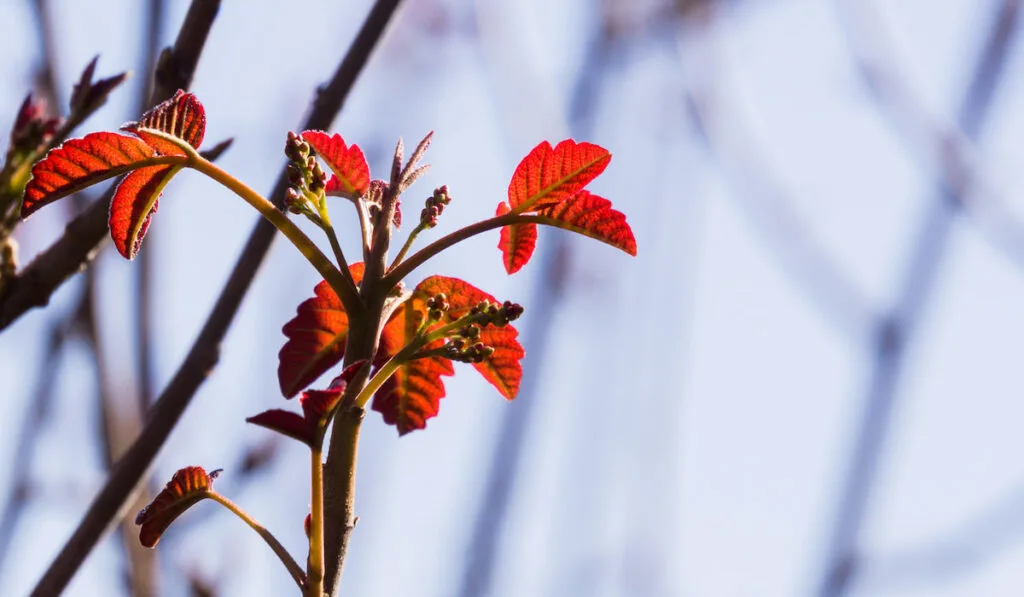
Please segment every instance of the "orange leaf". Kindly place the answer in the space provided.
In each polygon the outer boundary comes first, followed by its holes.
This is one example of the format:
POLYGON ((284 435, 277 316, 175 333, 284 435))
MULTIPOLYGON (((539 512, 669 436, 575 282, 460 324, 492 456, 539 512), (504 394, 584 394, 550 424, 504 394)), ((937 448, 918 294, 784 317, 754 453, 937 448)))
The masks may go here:
POLYGON ((140 168, 127 175, 118 186, 110 204, 109 225, 111 236, 119 253, 128 260, 134 259, 146 234, 153 214, 157 211, 159 198, 164 188, 181 166, 161 165, 140 168))
MULTIPOLYGON (((403 364, 381 387, 374 395, 372 408, 382 414, 385 422, 396 426, 400 435, 425 427, 426 420, 437 415, 440 401, 446 394, 442 377, 454 375, 454 369, 450 360, 442 357, 431 357, 414 360, 403 364)), ((423 316, 422 312, 412 307, 409 303, 422 302, 416 298, 412 298, 395 312, 382 333, 378 365, 395 354, 412 339, 423 316)))
POLYGON ((210 496, 212 492, 212 483, 216 473, 209 475, 202 467, 190 466, 177 471, 161 492, 155 497, 153 501, 138 513, 135 523, 140 526, 140 543, 146 547, 154 547, 162 535, 175 519, 194 504, 210 496))
POLYGON ((319 157, 325 161, 334 174, 327 182, 326 192, 334 192, 350 198, 355 199, 363 195, 368 189, 370 180, 370 173, 364 154, 357 144, 347 145, 342 137, 338 133, 331 136, 322 131, 304 131, 301 136, 316 152, 319 157))
POLYGON ((78 139, 70 139, 60 146, 48 152, 47 156, 32 168, 32 178, 26 186, 21 214, 25 218, 44 205, 97 183, 146 165, 158 154, 141 139, 116 133, 97 132, 78 139))
POLYGON ((173 97, 159 104, 149 111, 137 122, 129 123, 123 126, 122 130, 134 133, 163 155, 184 155, 183 151, 171 142, 146 132, 146 129, 156 130, 183 140, 195 149, 199 148, 204 137, 206 124, 205 109, 193 94, 178 90, 173 97))
MULTIPOLYGON (((504 265, 508 274, 512 274, 520 270, 530 259, 534 251, 537 238, 537 227, 535 223, 527 223, 506 225, 501 230, 498 247, 502 252, 504 265)), ((501 202, 495 215, 500 216, 508 213, 510 209, 507 203, 501 202)))
MULTIPOLYGON (((507 399, 513 399, 517 395, 522 375, 521 359, 525 356, 525 352, 517 339, 518 331, 511 325, 499 328, 489 324, 481 330, 480 341, 496 349, 493 354, 480 363, 474 363, 473 367, 507 399)), ((433 276, 424 280, 416 288, 412 296, 422 302, 420 307, 425 313, 425 301, 439 293, 444 293, 447 297, 450 307, 442 320, 435 327, 457 319, 467 314, 470 309, 482 301, 498 302, 493 296, 460 279, 442 276, 433 276)))
POLYGON ((604 170, 610 161, 611 155, 605 148, 589 143, 578 143, 569 139, 560 142, 553 149, 547 140, 535 147, 517 166, 508 189, 509 206, 516 213, 532 211, 556 204, 575 194, 604 170))
POLYGON ((578 193, 564 202, 541 211, 537 213, 544 224, 575 232, 604 242, 620 249, 633 256, 637 253, 636 240, 624 214, 613 209, 610 201, 585 190, 578 193))
MULTIPOLYGON (((280 388, 283 395, 290 398, 306 387, 343 358, 349 326, 348 318, 340 299, 326 281, 321 281, 314 289, 315 296, 300 304, 295 317, 283 326, 282 331, 288 339, 280 351, 278 374, 280 388)), ((356 284, 363 278, 363 263, 355 263, 349 267, 356 284)))

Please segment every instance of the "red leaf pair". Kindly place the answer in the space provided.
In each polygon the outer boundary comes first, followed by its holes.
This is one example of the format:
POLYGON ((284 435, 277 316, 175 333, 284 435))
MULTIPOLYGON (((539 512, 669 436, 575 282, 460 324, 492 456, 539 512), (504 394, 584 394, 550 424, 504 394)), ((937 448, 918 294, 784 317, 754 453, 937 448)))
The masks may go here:
MULTIPOLYGON (((611 157, 610 153, 600 146, 588 143, 578 143, 570 139, 562 141, 553 147, 546 141, 535 147, 517 166, 508 189, 508 202, 499 204, 495 215, 533 213, 539 216, 542 223, 582 234, 609 244, 635 256, 637 248, 634 236, 622 213, 611 208, 610 201, 582 190, 607 167, 611 157)), ((498 246, 502 252, 504 265, 509 274, 515 273, 528 262, 535 248, 537 236, 536 222, 526 222, 503 227, 498 246)))
POLYGON ((139 122, 126 124, 121 129, 135 136, 106 132, 93 133, 79 139, 71 139, 52 151, 32 169, 32 178, 26 187, 22 207, 22 217, 26 217, 45 205, 103 180, 129 173, 119 185, 111 202, 109 222, 111 235, 117 249, 126 259, 134 259, 148 228, 152 216, 157 210, 159 197, 167 183, 183 166, 179 163, 168 163, 167 156, 186 156, 185 152, 172 142, 155 135, 152 131, 158 131, 177 138, 198 150, 203 139, 206 121, 204 109, 195 96, 179 90, 173 97, 146 113, 139 122))

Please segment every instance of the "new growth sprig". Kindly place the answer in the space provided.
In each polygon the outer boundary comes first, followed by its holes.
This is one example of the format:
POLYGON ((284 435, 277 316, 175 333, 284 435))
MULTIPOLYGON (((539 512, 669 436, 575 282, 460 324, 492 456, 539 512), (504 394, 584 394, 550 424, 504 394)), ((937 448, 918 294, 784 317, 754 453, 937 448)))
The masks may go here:
MULTIPOLYGON (((421 163, 433 134, 428 134, 405 160, 403 143, 399 140, 386 179, 372 179, 362 149, 337 135, 319 131, 288 132, 284 150, 289 185, 281 209, 217 166, 200 152, 206 121, 205 111, 194 95, 181 92, 117 132, 96 132, 54 148, 33 167, 19 209, 23 217, 58 199, 107 179, 121 177, 110 205, 109 229, 117 250, 129 260, 138 253, 166 185, 182 170, 198 171, 240 197, 280 231, 322 278, 282 330, 286 339, 279 353, 278 384, 285 399, 298 395, 301 413, 273 408, 246 420, 304 443, 310 450, 310 512, 304 523, 310 543, 304 570, 271 534, 236 505, 211 489, 214 477, 198 467, 182 468, 137 519, 142 543, 152 548, 176 517, 203 498, 220 502, 257 532, 280 559, 304 596, 335 595, 349 536, 354 525, 354 479, 359 429, 368 406, 402 435, 425 428, 427 421, 437 415, 445 390, 443 378, 454 374, 454 362, 470 365, 506 399, 514 400, 519 390, 524 352, 513 324, 525 312, 521 304, 500 300, 460 279, 433 274, 407 289, 405 278, 436 255, 477 234, 500 228, 498 247, 504 267, 511 274, 522 268, 533 254, 539 224, 556 227, 594 238, 635 256, 636 242, 623 214, 585 187, 609 165, 610 154, 600 146, 568 140, 537 145, 514 170, 505 201, 499 202, 494 216, 456 230, 413 252, 419 234, 434 228, 452 199, 447 186, 437 187, 425 201, 418 220, 392 261, 387 254, 401 222, 401 197, 429 167, 421 163), (331 220, 336 198, 354 205, 361 232, 358 243, 362 261, 349 263, 331 220), (305 216, 322 230, 331 247, 332 260, 287 215, 305 216), (323 389, 311 389, 326 372, 338 373, 323 389)), ((24 134, 44 140, 56 124, 30 117, 39 127, 20 126, 24 134)))

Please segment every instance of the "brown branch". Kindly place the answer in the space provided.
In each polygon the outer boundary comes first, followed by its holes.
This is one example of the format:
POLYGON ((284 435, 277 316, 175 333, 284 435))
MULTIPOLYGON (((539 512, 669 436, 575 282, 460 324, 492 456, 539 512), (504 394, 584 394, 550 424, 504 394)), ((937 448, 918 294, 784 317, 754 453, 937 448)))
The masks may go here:
MULTIPOLYGON (((267 221, 259 220, 197 339, 177 371, 152 408, 147 423, 140 436, 113 468, 104 486, 93 500, 79 525, 32 592, 34 597, 49 597, 60 593, 113 521, 124 513, 136 488, 142 482, 147 471, 199 387, 218 361, 220 345, 270 246, 276 231, 267 221)), ((329 83, 318 91, 304 129, 327 129, 340 110, 400 0, 378 0, 359 34, 329 83)), ((271 195, 277 205, 281 206, 288 181, 283 170, 271 195)))
MULTIPOLYGON (((906 348, 915 335, 925 306, 930 298, 947 249, 954 216, 962 210, 969 186, 962 177, 963 172, 945 172, 914 244, 899 296, 894 308, 882 319, 876 330, 871 378, 863 401, 864 409, 831 531, 825 565, 816 593, 821 597, 836 597, 848 594, 858 567, 858 545, 860 532, 874 488, 880 456, 889 434, 891 420, 906 362, 906 348)), ((1004 0, 996 13, 984 47, 961 103, 959 124, 965 135, 974 138, 981 131, 1018 27, 1019 1, 1004 0)), ((894 69, 890 72, 881 61, 871 61, 854 40, 850 39, 855 60, 868 86, 883 110, 902 109, 908 119, 919 113, 903 104, 909 97, 894 69)), ((935 152, 941 156, 946 148, 938 137, 935 152)), ((860 11, 859 16, 867 15, 851 3, 846 9, 860 11)))

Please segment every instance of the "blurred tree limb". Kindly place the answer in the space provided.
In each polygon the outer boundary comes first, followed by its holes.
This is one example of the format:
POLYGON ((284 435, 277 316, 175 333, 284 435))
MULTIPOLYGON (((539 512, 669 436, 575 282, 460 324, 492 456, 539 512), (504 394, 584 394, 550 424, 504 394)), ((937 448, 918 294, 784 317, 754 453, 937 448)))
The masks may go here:
MULTIPOLYGON (((953 216, 963 210, 971 182, 970 171, 961 169, 959 162, 942 162, 940 181, 914 242, 896 303, 879 322, 874 335, 872 371, 863 402, 863 413, 835 514, 821 578, 815 592, 820 597, 838 597, 848 593, 859 568, 858 541, 875 483, 880 455, 886 442, 907 356, 907 347, 914 336, 939 274, 950 238, 953 216)), ((962 144, 946 142, 961 136, 975 140, 981 132, 1017 32, 1019 7, 1018 0, 1004 0, 999 6, 960 106, 958 123, 962 133, 938 134, 927 126, 923 132, 935 142, 934 155, 945 156, 962 144)), ((899 129, 908 125, 899 118, 915 119, 924 113, 901 83, 896 70, 861 45, 855 32, 847 31, 856 65, 881 109, 898 115, 894 122, 899 129)), ((856 2, 841 0, 839 4, 847 13, 843 23, 859 19, 861 27, 870 22, 870 9, 856 2)), ((876 23, 871 29, 877 36, 879 28, 876 23)))

